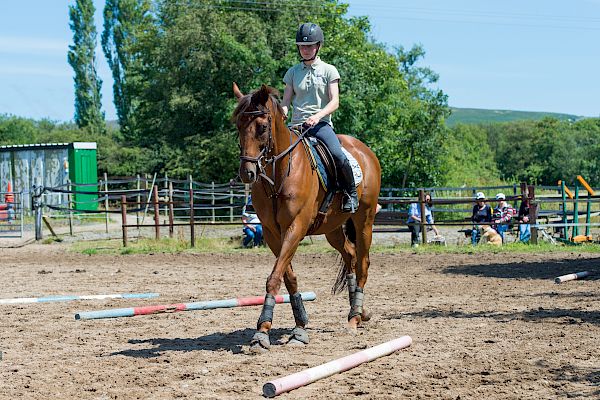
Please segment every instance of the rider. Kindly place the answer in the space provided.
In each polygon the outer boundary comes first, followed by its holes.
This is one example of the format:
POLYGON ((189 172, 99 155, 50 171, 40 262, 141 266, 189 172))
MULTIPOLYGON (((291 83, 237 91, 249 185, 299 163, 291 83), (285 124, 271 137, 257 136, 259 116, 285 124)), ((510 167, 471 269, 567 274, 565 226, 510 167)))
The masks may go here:
POLYGON ((342 204, 342 211, 353 213, 358 207, 358 199, 352 169, 349 162, 333 129, 331 115, 339 106, 339 85, 340 75, 335 67, 322 61, 317 54, 324 42, 323 30, 315 23, 304 23, 298 29, 296 35, 296 44, 302 61, 288 69, 283 79, 285 86, 282 104, 286 117, 289 105, 293 104, 292 124, 303 124, 311 129, 306 134, 316 137, 325 143, 333 157, 340 180, 339 185, 345 193, 344 200, 342 204))

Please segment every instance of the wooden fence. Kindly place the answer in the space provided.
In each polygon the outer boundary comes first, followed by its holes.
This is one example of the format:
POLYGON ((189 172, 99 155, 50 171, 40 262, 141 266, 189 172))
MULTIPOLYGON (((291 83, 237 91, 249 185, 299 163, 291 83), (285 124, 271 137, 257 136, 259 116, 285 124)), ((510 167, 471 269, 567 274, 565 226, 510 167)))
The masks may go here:
MULTIPOLYGON (((41 200, 40 214, 44 208, 51 217, 79 218, 87 213, 76 211, 70 196, 68 204, 44 206, 43 194, 57 191, 71 193, 76 190, 80 193, 96 194, 99 208, 94 214, 104 214, 107 233, 111 213, 120 214, 123 233, 123 244, 127 245, 128 229, 153 228, 156 239, 161 237, 161 228, 168 228, 168 234, 172 237, 175 226, 189 226, 192 245, 195 241, 195 225, 241 225, 241 213, 250 192, 249 186, 237 183, 199 183, 189 177, 185 180, 170 179, 167 175, 159 178, 156 174, 152 176, 120 177, 104 177, 97 185, 97 191, 83 191, 73 183, 67 190, 60 188, 43 188, 39 196, 41 200)), ((506 194, 507 201, 514 204, 528 197, 530 202, 530 223, 532 227, 532 243, 537 241, 537 230, 542 223, 546 227, 556 227, 562 230, 561 236, 568 240, 567 230, 574 227, 572 236, 576 236, 578 226, 585 226, 587 235, 592 224, 591 219, 597 212, 599 199, 588 191, 586 196, 580 196, 577 186, 577 198, 567 199, 565 186, 538 186, 521 184, 515 185, 480 187, 438 187, 410 189, 394 188, 382 188, 379 202, 383 207, 376 217, 374 232, 409 232, 406 222, 408 205, 417 202, 420 208, 424 207, 424 197, 427 192, 432 195, 433 211, 436 215, 436 226, 467 226, 471 224, 470 220, 474 192, 483 191, 493 198, 495 193, 502 191, 506 194), (584 200, 588 209, 584 212, 577 207, 584 200), (558 202, 559 208, 547 207, 558 202)), ((422 241, 427 242, 427 224, 421 223, 422 241)))

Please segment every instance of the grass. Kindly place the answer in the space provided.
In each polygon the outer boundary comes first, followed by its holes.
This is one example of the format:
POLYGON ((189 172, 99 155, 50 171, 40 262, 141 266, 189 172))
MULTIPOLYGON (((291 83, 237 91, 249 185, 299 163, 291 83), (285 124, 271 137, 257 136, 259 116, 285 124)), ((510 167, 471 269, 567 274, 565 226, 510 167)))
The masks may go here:
MULTIPOLYGON (((214 238, 201 238, 196 241, 196 247, 190 248, 189 242, 176 239, 163 239, 158 241, 151 239, 142 239, 130 242, 128 247, 123 247, 121 242, 117 240, 109 240, 78 242, 71 245, 71 251, 87 255, 104 254, 111 254, 116 255, 165 253, 170 254, 186 253, 199 254, 205 253, 238 254, 246 254, 250 253, 270 255, 271 253, 268 247, 260 247, 251 249, 243 248, 237 240, 214 238)), ((530 253, 551 252, 600 253, 600 244, 584 244, 576 246, 553 245, 547 242, 542 242, 537 245, 528 245, 520 243, 513 243, 500 247, 485 245, 476 246, 466 245, 462 246, 454 245, 443 246, 429 245, 413 248, 408 245, 376 245, 371 248, 371 253, 382 253, 389 254, 394 253, 417 254, 469 254, 530 253)), ((336 252, 326 241, 305 239, 300 244, 297 253, 302 254, 323 254, 336 252)))

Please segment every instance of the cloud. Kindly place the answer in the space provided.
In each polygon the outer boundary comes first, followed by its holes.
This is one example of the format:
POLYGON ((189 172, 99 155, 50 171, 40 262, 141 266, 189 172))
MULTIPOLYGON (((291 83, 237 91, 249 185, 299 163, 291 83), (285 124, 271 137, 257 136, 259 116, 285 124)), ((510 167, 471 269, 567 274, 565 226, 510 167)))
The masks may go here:
POLYGON ((55 53, 66 54, 69 43, 63 40, 31 37, 20 37, 0 36, 0 53, 23 54, 55 53))

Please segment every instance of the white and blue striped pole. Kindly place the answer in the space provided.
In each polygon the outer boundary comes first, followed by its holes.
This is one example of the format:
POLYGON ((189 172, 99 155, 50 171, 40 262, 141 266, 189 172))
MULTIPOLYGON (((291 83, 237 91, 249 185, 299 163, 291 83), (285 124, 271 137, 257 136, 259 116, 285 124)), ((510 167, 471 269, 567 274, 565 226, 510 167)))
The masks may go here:
POLYGON ((19 304, 36 303, 59 302, 78 300, 96 300, 113 299, 154 298, 159 297, 159 293, 124 293, 122 294, 89 295, 83 295, 79 296, 75 295, 62 295, 42 297, 22 298, 0 299, 0 304, 19 304))

